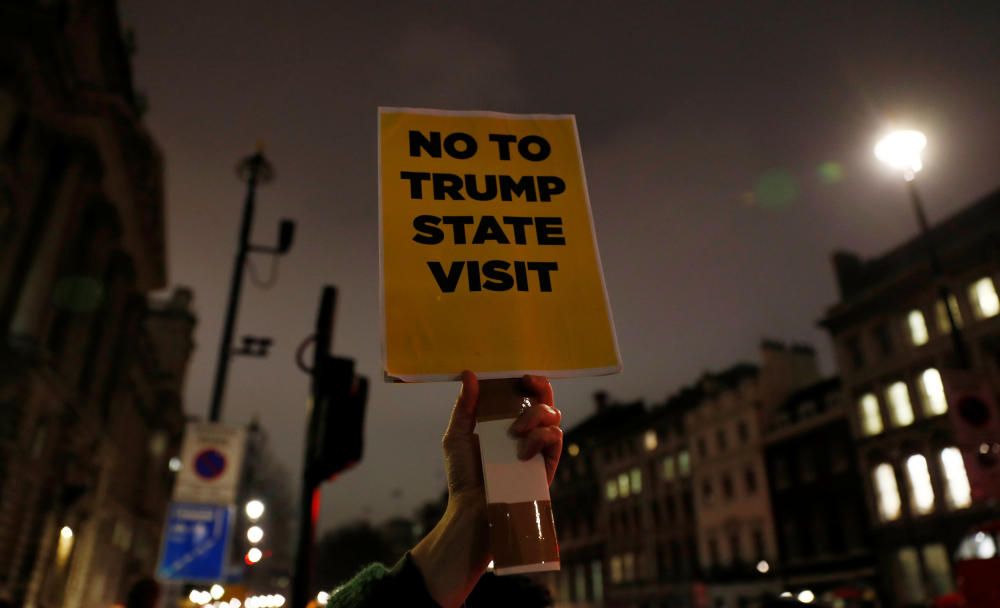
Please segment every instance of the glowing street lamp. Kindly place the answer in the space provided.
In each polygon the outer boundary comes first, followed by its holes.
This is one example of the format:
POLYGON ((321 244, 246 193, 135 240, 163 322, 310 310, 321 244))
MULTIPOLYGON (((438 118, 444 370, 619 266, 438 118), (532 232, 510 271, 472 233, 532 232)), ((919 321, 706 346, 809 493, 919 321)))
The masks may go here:
POLYGON ((929 226, 924 212, 922 200, 915 183, 916 174, 923 168, 921 156, 927 145, 927 138, 922 132, 915 130, 897 130, 887 134, 879 140, 874 149, 875 156, 882 162, 896 170, 902 172, 921 232, 921 237, 929 257, 932 279, 937 285, 938 295, 948 318, 956 364, 961 368, 968 368, 968 357, 961 332, 951 305, 952 295, 949 287, 942 279, 942 269, 937 253, 929 236, 929 226))
POLYGON ((245 506, 245 510, 246 514, 251 521, 256 521, 262 516, 265 510, 264 504, 260 500, 254 499, 247 502, 245 506))
POLYGON ((259 542, 263 537, 264 533, 261 527, 255 525, 249 528, 246 534, 247 538, 250 542, 255 544, 259 542))
POLYGON ((874 149, 875 155, 879 160, 893 168, 902 172, 906 181, 912 181, 923 166, 921 155, 927 144, 926 136, 922 132, 915 130, 898 130, 890 133, 879 140, 874 149))

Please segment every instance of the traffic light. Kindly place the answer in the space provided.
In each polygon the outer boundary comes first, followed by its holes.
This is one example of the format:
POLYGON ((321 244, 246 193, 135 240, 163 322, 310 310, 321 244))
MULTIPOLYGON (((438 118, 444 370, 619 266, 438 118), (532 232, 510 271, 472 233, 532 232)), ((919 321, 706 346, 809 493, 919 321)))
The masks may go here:
POLYGON ((958 446, 962 452, 973 500, 980 501, 989 499, 1000 500, 1000 409, 990 385, 981 375, 967 370, 946 370, 941 374, 949 407, 949 413, 958 446))
POLYGON ((307 465, 309 477, 318 482, 337 474, 356 464, 362 458, 365 408, 368 390, 368 380, 354 373, 355 364, 353 359, 325 356, 316 362, 313 372, 313 408, 310 426, 312 453, 307 465))
POLYGON ((308 449, 306 465, 306 476, 315 484, 345 470, 360 461, 363 450, 363 428, 368 389, 368 379, 355 374, 355 363, 353 359, 331 356, 330 351, 332 340, 336 289, 328 285, 323 290, 319 312, 317 317, 311 387, 313 403, 309 426, 308 449))

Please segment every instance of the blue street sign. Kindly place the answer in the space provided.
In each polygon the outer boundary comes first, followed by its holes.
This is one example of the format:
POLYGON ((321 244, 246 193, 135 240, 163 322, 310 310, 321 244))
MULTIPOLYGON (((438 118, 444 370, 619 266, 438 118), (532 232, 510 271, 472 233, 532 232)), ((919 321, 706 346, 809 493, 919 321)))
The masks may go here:
POLYGON ((232 507, 227 505, 216 505, 172 502, 169 506, 157 575, 159 579, 181 581, 217 581, 224 579, 232 518, 232 507))

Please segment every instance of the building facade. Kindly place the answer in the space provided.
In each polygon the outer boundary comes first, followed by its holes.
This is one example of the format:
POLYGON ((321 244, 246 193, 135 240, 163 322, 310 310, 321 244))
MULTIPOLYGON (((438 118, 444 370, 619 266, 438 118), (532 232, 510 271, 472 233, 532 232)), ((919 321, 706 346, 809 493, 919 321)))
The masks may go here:
POLYGON ((703 399, 687 418, 687 426, 692 446, 694 500, 697 519, 698 559, 705 576, 710 606, 722 608, 749 605, 762 597, 779 593, 781 589, 772 567, 778 556, 764 457, 764 430, 772 413, 790 393, 816 380, 818 375, 814 351, 808 347, 786 345, 766 339, 760 347, 761 365, 741 364, 706 379, 703 399))
POLYGON ((806 593, 829 603, 875 599, 875 574, 874 559, 869 542, 869 527, 862 479, 858 473, 857 458, 839 378, 829 378, 798 391, 788 398, 770 417, 764 440, 771 504, 778 545, 778 562, 772 567, 780 576, 784 590, 796 596, 806 593))
POLYGON ((942 274, 935 278, 931 273, 926 241, 915 238, 876 258, 865 260, 851 253, 836 253, 833 260, 841 299, 828 310, 822 323, 832 338, 865 491, 883 598, 889 607, 927 601, 955 590, 954 558, 960 540, 981 522, 998 518, 995 504, 972 501, 966 463, 956 443, 943 379, 956 360, 948 317, 939 289, 943 283, 951 290, 949 305, 961 329, 972 370, 990 384, 995 398, 1000 382, 1000 301, 996 292, 1000 279, 1000 191, 982 199, 931 229, 930 239, 941 261, 942 274))
POLYGON ((130 584, 154 570, 164 509, 173 481, 168 462, 178 449, 183 429, 181 390, 192 343, 191 293, 181 290, 162 302, 147 297, 166 282, 161 155, 141 122, 141 101, 132 88, 128 38, 122 33, 114 3, 109 0, 69 0, 44 3, 4 3, 0 8, 0 547, 0 596, 24 606, 106 606, 123 599, 130 584))
POLYGON ((609 467, 616 457, 620 440, 630 440, 629 427, 646 414, 642 403, 620 404, 611 402, 606 394, 599 393, 595 396, 596 410, 590 417, 566 431, 559 472, 551 487, 551 493, 560 549, 561 570, 548 576, 545 581, 558 605, 572 607, 614 606, 609 552, 619 550, 610 528, 612 517, 617 522, 617 514, 613 515, 602 498, 609 467))

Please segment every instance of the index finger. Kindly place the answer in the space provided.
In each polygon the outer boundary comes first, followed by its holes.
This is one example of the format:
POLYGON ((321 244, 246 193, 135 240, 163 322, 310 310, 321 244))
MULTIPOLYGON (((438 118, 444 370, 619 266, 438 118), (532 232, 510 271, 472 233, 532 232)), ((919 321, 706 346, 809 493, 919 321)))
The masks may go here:
POLYGON ((521 384, 524 389, 539 402, 554 408, 554 396, 552 387, 548 379, 544 376, 526 375, 521 378, 521 384))

